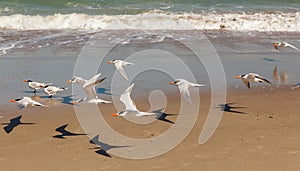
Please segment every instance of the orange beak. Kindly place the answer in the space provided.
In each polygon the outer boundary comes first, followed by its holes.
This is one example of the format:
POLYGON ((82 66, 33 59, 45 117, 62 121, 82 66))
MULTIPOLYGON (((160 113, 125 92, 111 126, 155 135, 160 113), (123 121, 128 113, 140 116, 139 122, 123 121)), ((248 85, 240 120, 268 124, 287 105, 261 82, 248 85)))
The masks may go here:
POLYGON ((113 114, 111 115, 115 117, 119 116, 117 113, 115 113, 113 114))
POLYGON ((73 81, 69 80, 67 81, 65 82, 67 83, 71 83, 73 81))
POLYGON ((112 62, 111 61, 107 61, 107 64, 112 64, 112 62))
POLYGON ((169 82, 170 85, 174 85, 176 83, 173 82, 169 82))
POLYGON ((16 102, 16 100, 10 100, 10 102, 16 102))
POLYGON ((236 79, 237 77, 237 79, 242 77, 240 76, 235 76, 236 79))
POLYGON ((28 82, 28 80, 23 80, 23 82, 28 82))

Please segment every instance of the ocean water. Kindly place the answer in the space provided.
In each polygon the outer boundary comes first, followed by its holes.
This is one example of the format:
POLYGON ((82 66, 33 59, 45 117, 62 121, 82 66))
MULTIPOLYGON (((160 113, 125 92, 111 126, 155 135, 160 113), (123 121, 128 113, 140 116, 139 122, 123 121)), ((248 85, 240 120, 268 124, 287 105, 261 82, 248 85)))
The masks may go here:
POLYGON ((18 1, 4 0, 0 1, 0 28, 5 29, 31 30, 44 29, 77 29, 88 30, 111 29, 148 29, 153 30, 162 29, 181 30, 208 29, 210 30, 223 28, 227 30, 239 30, 274 31, 299 31, 300 25, 300 0, 241 0, 237 1, 231 0, 143 0, 125 0, 121 1, 113 0, 56 0, 50 1, 28 0, 18 0, 18 1))
POLYGON ((114 15, 137 14, 154 10, 161 10, 169 12, 186 12, 201 13, 209 11, 221 11, 225 12, 240 11, 240 12, 247 11, 298 11, 300 6, 299 0, 54 0, 50 1, 42 0, 2 0, 0 4, 1 15, 22 14, 27 15, 52 15, 56 13, 66 14, 75 13, 80 13, 94 15, 114 15))

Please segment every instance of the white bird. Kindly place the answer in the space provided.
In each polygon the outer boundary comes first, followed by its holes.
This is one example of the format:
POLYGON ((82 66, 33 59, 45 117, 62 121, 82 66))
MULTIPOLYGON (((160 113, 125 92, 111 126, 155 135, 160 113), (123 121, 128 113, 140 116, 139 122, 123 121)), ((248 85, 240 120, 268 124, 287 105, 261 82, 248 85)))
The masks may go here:
POLYGON ((31 89, 34 89, 34 93, 36 94, 36 90, 43 88, 47 85, 51 85, 53 83, 47 83, 49 84, 37 82, 30 80, 23 80, 23 82, 27 82, 28 83, 28 87, 31 89))
POLYGON ((9 102, 13 102, 17 103, 17 105, 19 109, 23 109, 27 107, 29 105, 34 106, 38 106, 49 107, 47 106, 46 106, 38 102, 33 100, 29 97, 24 97, 20 99, 9 100, 11 101, 9 102))
POLYGON ((300 49, 299 49, 293 45, 290 44, 286 42, 275 42, 277 43, 273 43, 274 48, 277 49, 280 47, 290 47, 298 51, 300 51, 300 49))
POLYGON ((125 79, 129 81, 129 80, 123 68, 123 66, 131 65, 135 65, 132 63, 121 60, 110 60, 112 61, 107 61, 108 64, 114 64, 117 70, 125 79))
POLYGON ((101 83, 102 82, 106 79, 106 77, 98 80, 98 79, 101 74, 102 73, 100 73, 87 80, 86 80, 80 77, 75 77, 72 79, 67 81, 67 83, 75 83, 80 84, 82 85, 84 90, 86 94, 87 95, 83 98, 72 102, 70 103, 75 104, 85 100, 88 100, 88 103, 96 103, 94 104, 103 103, 111 103, 111 101, 101 100, 103 99, 98 98, 97 94, 96 93, 95 87, 96 85, 101 83))
POLYGON ((175 81, 171 82, 168 83, 172 85, 177 85, 179 89, 181 95, 190 103, 192 103, 191 100, 189 88, 192 87, 201 87, 206 85, 202 84, 198 84, 190 82, 184 79, 176 79, 175 81))
POLYGON ((58 94, 56 93, 69 89, 66 87, 59 87, 46 85, 44 88, 44 92, 49 96, 50 99, 53 95, 58 94))
POLYGON ((121 95, 120 97, 120 101, 124 103, 125 107, 125 110, 111 115, 114 116, 125 116, 130 113, 130 114, 134 114, 136 116, 146 116, 157 115, 157 113, 154 113, 142 112, 137 109, 136 106, 130 96, 133 88, 134 84, 133 84, 127 88, 121 95))
POLYGON ((272 84, 271 82, 259 75, 255 73, 247 73, 249 74, 245 74, 238 76, 235 77, 241 79, 246 86, 250 89, 250 82, 259 82, 261 83, 266 82, 270 84, 272 84))

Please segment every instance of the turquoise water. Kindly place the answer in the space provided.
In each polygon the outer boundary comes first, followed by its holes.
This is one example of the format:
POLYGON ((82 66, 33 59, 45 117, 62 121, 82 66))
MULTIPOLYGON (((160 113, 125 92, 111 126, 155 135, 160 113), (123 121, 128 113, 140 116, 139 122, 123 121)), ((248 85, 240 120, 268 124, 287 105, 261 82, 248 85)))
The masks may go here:
POLYGON ((0 15, 22 14, 31 15, 52 15, 56 13, 66 14, 75 13, 82 13, 92 15, 104 15, 137 14, 153 10, 158 10, 174 12, 186 12, 201 13, 209 11, 225 12, 238 11, 242 12, 247 11, 299 11, 300 7, 300 0, 0 0, 0 15))

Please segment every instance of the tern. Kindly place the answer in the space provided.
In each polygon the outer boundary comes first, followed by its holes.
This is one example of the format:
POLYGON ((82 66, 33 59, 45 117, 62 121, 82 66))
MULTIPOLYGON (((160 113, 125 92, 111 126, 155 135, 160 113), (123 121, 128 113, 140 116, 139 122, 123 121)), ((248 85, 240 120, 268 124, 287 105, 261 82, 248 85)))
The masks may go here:
POLYGON ((129 81, 129 80, 123 68, 123 66, 131 65, 135 65, 132 63, 121 60, 110 60, 112 61, 107 61, 108 64, 114 64, 117 70, 125 79, 129 81))
POLYGON ((275 42, 277 43, 273 43, 274 48, 278 50, 279 47, 289 47, 294 49, 298 51, 300 51, 300 49, 296 47, 295 46, 290 44, 286 42, 275 42))
POLYGON ((270 84, 273 84, 265 78, 264 78, 261 76, 255 73, 247 73, 249 74, 245 74, 238 76, 236 76, 236 78, 241 79, 246 86, 250 89, 250 82, 259 82, 261 83, 266 82, 270 84))
POLYGON ((89 100, 86 102, 96 104, 101 103, 105 104, 106 103, 111 103, 111 101, 109 101, 103 100, 98 97, 96 93, 95 87, 96 85, 101 83, 102 82, 107 78, 105 77, 103 78, 98 80, 98 79, 101 74, 102 73, 100 73, 87 80, 80 77, 75 77, 72 79, 67 81, 67 83, 71 83, 80 84, 82 85, 84 90, 86 94, 87 95, 83 98, 75 101, 70 102, 73 104, 75 104, 85 100, 89 100))
POLYGON ((47 85, 44 87, 44 92, 50 97, 48 98, 52 98, 53 95, 58 94, 56 93, 69 89, 66 87, 59 87, 47 85))
POLYGON ((30 80, 23 80, 23 82, 27 82, 28 83, 28 87, 31 89, 34 89, 34 93, 36 94, 36 90, 43 88, 47 85, 51 85, 53 83, 48 83, 48 84, 37 82, 30 80))
POLYGON ((168 83, 172 85, 177 85, 179 89, 181 95, 190 103, 192 103, 191 100, 189 88, 192 87, 201 87, 206 85, 202 84, 198 84, 190 82, 184 79, 176 79, 175 81, 171 82, 168 83))
POLYGON ((20 109, 24 109, 29 105, 34 106, 38 106, 47 107, 49 106, 46 106, 38 102, 33 100, 29 97, 24 97, 20 99, 9 100, 11 101, 9 102, 13 102, 17 103, 18 108, 20 109))
POLYGON ((125 110, 111 115, 114 116, 123 116, 123 117, 130 113, 131 114, 135 114, 135 116, 146 116, 157 115, 157 113, 153 113, 143 112, 139 111, 130 96, 133 88, 134 84, 132 84, 122 93, 120 97, 120 101, 124 103, 125 107, 125 110))

